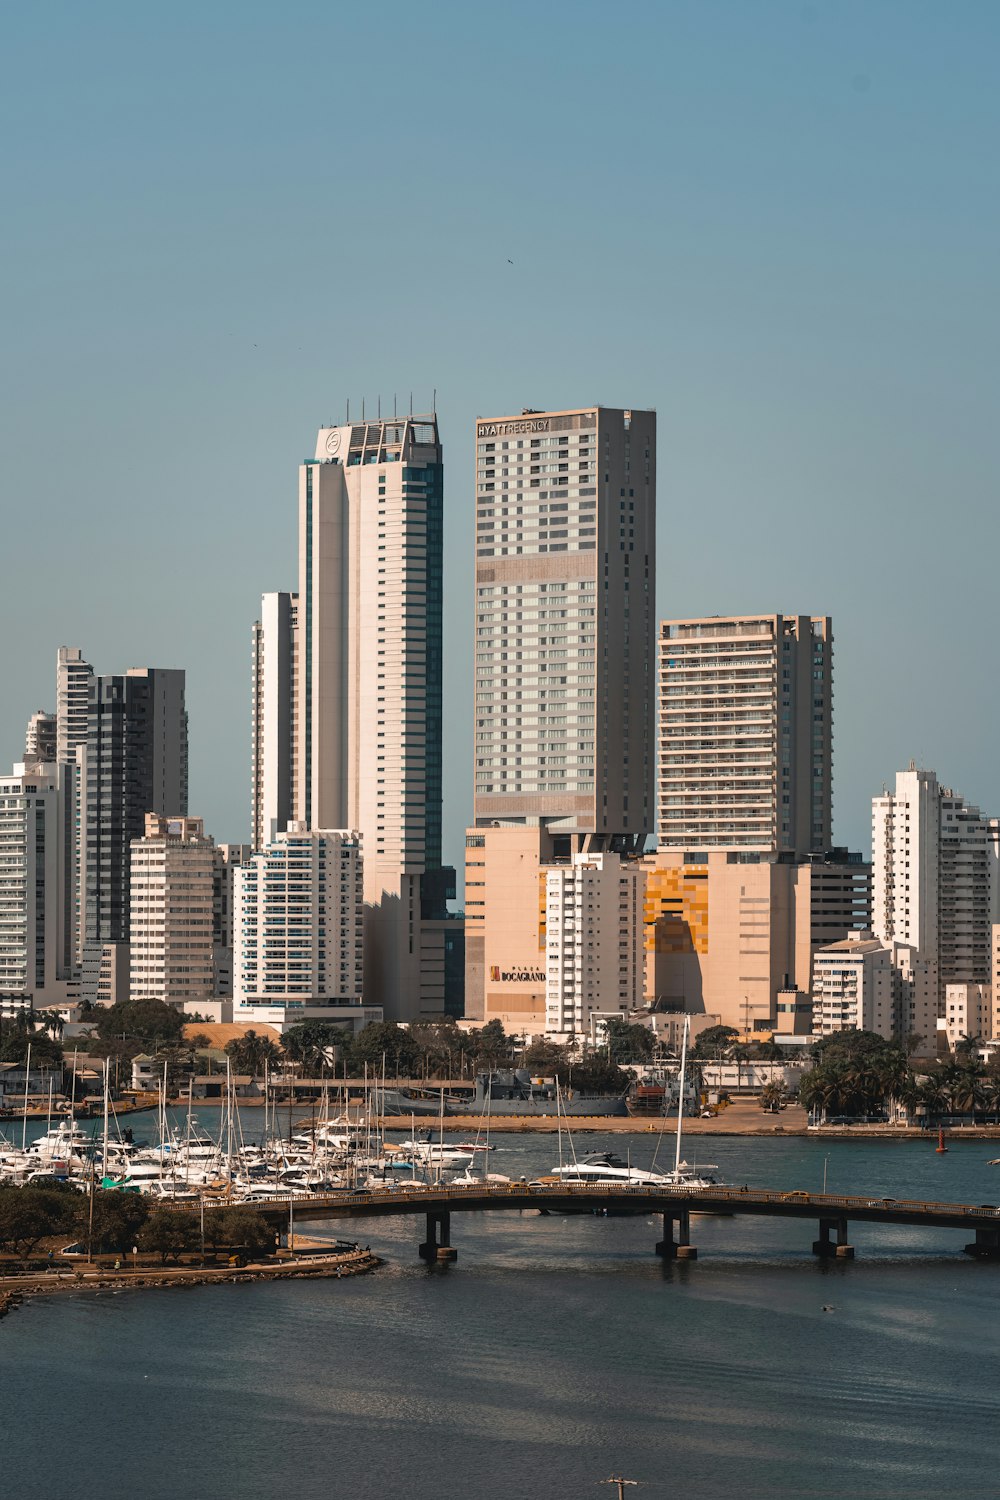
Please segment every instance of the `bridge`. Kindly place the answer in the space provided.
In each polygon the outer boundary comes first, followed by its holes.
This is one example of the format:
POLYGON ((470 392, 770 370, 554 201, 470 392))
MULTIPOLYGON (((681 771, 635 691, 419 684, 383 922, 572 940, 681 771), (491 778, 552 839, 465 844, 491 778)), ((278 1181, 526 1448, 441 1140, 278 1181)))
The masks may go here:
POLYGON ((856 1254, 849 1240, 848 1223, 855 1222, 974 1231, 974 1239, 963 1247, 966 1253, 984 1259, 1000 1259, 1000 1207, 850 1195, 726 1187, 685 1191, 653 1186, 532 1183, 482 1184, 422 1188, 400 1184, 385 1190, 356 1189, 307 1198, 246 1201, 275 1223, 291 1220, 300 1224, 332 1218, 425 1216, 426 1234, 418 1249, 421 1257, 429 1262, 457 1260, 457 1252, 451 1245, 451 1213, 538 1210, 555 1214, 662 1215, 663 1237, 654 1248, 663 1258, 689 1260, 698 1256, 690 1237, 692 1213, 732 1217, 743 1215, 812 1220, 819 1228, 811 1249, 818 1256, 850 1260, 856 1254))

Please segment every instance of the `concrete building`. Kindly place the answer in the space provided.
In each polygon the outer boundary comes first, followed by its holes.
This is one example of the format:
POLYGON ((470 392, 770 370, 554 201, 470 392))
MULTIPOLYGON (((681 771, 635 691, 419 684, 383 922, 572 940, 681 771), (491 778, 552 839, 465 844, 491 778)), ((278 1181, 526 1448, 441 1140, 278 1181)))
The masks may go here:
POLYGON ((533 412, 477 421, 475 747, 475 826, 501 821, 541 824, 573 841, 571 852, 641 849, 653 826, 653 785, 656 413, 593 407, 565 411, 533 412))
POLYGON ((990 1042, 1000 1036, 1000 1006, 993 1000, 997 992, 990 984, 968 983, 953 983, 945 986, 941 1029, 946 1035, 949 1048, 953 1050, 962 1041, 990 1042))
POLYGON ((217 851, 200 818, 166 817, 152 813, 146 815, 144 837, 131 841, 130 896, 129 991, 131 999, 152 998, 180 1006, 214 997, 213 932, 214 875, 217 851))
POLYGON ((788 989, 811 993, 813 958, 817 950, 870 925, 870 869, 858 856, 839 849, 797 860, 708 850, 695 863, 679 851, 665 850, 642 860, 647 874, 645 908, 647 999, 659 1008, 720 1015, 723 1023, 745 1032, 788 1028, 788 1013, 777 1011, 779 995, 788 989))
POLYGON ((658 848, 691 851, 726 849, 798 856, 832 847, 832 626, 829 617, 766 615, 664 620, 660 627, 658 848))
POLYGON ((546 1035, 563 1040, 590 1036, 592 1015, 616 1013, 626 1016, 643 1002, 644 983, 643 940, 643 897, 645 877, 634 860, 626 862, 614 854, 575 854, 568 865, 545 871, 546 937, 546 1035))
POLYGON ((316 1016, 360 1029, 370 1019, 381 1019, 381 1009, 363 1003, 364 885, 361 839, 357 831, 311 830, 295 822, 234 871, 238 919, 234 1016, 238 1023, 256 1019, 285 1028, 296 1021, 316 1016))
MULTIPOLYGON (((465 984, 466 1018, 478 1020, 500 1019, 507 1030, 541 1034, 546 1023, 545 870, 556 863, 553 836, 541 825, 502 824, 466 831, 465 902, 466 962, 465 984)), ((568 864, 569 855, 563 854, 560 863, 568 864)))
POLYGON ((250 845, 225 843, 215 846, 213 877, 213 947, 214 993, 216 998, 232 1001, 234 987, 234 948, 236 920, 236 900, 235 879, 236 871, 248 862, 253 851, 250 845))
POLYGON ((32 714, 27 726, 25 738, 25 760, 47 764, 56 764, 57 724, 56 715, 40 710, 32 714))
POLYGON ((873 931, 886 943, 903 942, 936 965, 941 999, 947 985, 958 983, 989 984, 991 972, 993 924, 1000 920, 1000 822, 984 816, 957 793, 940 785, 934 771, 917 769, 912 762, 908 769, 897 773, 894 793, 884 792, 873 799, 873 931))
POLYGON ((850 933, 845 940, 820 949, 815 956, 813 983, 813 1033, 822 1036, 854 1028, 875 1032, 888 1040, 897 1034, 896 1002, 897 979, 892 960, 892 952, 869 932, 850 933))
POLYGON ((298 594, 281 592, 262 595, 261 618, 252 627, 252 776, 251 841, 254 849, 262 848, 296 816, 298 752, 296 738, 297 723, 298 641, 298 594))
POLYGON ((296 821, 312 829, 355 827, 364 840, 366 998, 398 1020, 460 1012, 455 959, 447 936, 460 934, 461 920, 449 916, 447 904, 455 895, 454 872, 441 864, 443 463, 435 414, 320 429, 315 457, 301 466, 299 492, 299 584, 294 729, 296 821))
POLYGON ((90 691, 95 678, 91 664, 83 659, 80 648, 60 647, 57 654, 56 694, 57 710, 57 760, 62 764, 75 764, 77 748, 87 744, 90 691))
POLYGON ((139 668, 122 675, 100 676, 91 685, 86 753, 83 763, 83 902, 84 938, 81 996, 95 1003, 106 1003, 127 994, 129 963, 131 840, 144 836, 146 813, 175 809, 174 816, 186 818, 188 791, 188 734, 184 697, 185 675, 182 670, 139 668))
POLYGON ((33 760, 15 765, 10 775, 0 778, 0 994, 40 1006, 70 999, 72 973, 66 962, 73 946, 64 928, 71 915, 66 900, 66 875, 61 827, 66 816, 66 801, 69 794, 65 769, 33 760))

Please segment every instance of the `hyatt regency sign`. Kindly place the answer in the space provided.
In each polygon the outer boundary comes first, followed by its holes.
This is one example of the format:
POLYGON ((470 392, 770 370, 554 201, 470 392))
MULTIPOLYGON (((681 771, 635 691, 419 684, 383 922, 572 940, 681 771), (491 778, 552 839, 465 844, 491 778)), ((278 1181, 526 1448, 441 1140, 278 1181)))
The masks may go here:
POLYGON ((513 421, 493 423, 479 423, 477 434, 479 438, 484 438, 517 434, 549 431, 550 419, 527 419, 513 421))

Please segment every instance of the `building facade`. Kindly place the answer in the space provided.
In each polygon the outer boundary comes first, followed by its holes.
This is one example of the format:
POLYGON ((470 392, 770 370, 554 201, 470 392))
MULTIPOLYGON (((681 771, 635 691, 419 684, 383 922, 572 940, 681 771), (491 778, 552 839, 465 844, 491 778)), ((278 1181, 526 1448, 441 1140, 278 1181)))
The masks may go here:
POLYGON ((1000 920, 1000 821, 986 817, 954 791, 939 784, 936 773, 911 766, 896 775, 895 791, 873 798, 873 931, 885 942, 904 942, 936 966, 941 1000, 947 984, 989 984, 991 976, 993 924, 1000 920))
POLYGON ((64 929, 69 914, 65 900, 66 878, 60 834, 68 791, 65 773, 54 764, 34 761, 16 764, 10 775, 0 778, 0 995, 21 998, 37 1006, 69 999, 71 974, 64 959, 70 948, 64 929))
POLYGON ((692 851, 726 849, 798 856, 832 847, 832 623, 828 617, 770 615, 714 617, 663 621, 660 627, 659 691, 658 848, 692 851))
POLYGON ((262 596, 261 616, 252 629, 252 778, 251 841, 254 849, 262 848, 295 818, 298 757, 296 738, 297 724, 298 642, 298 594, 278 592, 262 596))
POLYGON ((656 413, 593 407, 478 420, 476 427, 475 824, 535 821, 572 838, 574 852, 641 849, 653 826, 656 413))
POLYGON ((645 876, 635 860, 624 861, 615 854, 576 854, 568 865, 546 870, 545 881, 546 1035, 564 1040, 591 1036, 593 1017, 628 1014, 644 1002, 643 900, 645 876))
POLYGON ((82 797, 84 827, 82 837, 84 868, 83 893, 84 946, 80 996, 95 1003, 122 997, 129 969, 131 841, 144 836, 146 814, 172 808, 176 817, 187 817, 188 779, 188 730, 185 703, 185 675, 183 670, 140 668, 121 675, 99 676, 91 687, 82 797))
POLYGON ((361 839, 357 831, 311 830, 295 822, 234 871, 238 919, 233 1017, 238 1021, 257 1019, 283 1028, 310 1015, 361 1028, 367 1019, 381 1019, 380 1009, 364 1004, 364 881, 361 839))
POLYGON ((820 949, 815 956, 813 983, 813 1033, 821 1037, 854 1028, 875 1032, 889 1041, 897 1034, 897 979, 892 952, 869 932, 851 933, 845 940, 820 949))
POLYGON ((213 930, 214 873, 217 851, 200 818, 168 817, 152 813, 146 815, 144 837, 131 841, 130 890, 129 994, 131 999, 152 998, 178 1006, 214 997, 213 930))
POLYGON ((56 715, 40 710, 32 715, 28 722, 25 738, 25 760, 33 760, 48 764, 56 764, 57 724, 56 715))
POLYGON ((357 828, 364 842, 366 999, 400 1020, 457 1011, 455 964, 446 957, 447 933, 461 925, 446 909, 455 892, 454 871, 441 866, 442 760, 443 457, 434 414, 320 429, 315 458, 301 466, 299 493, 299 568, 296 726, 296 820, 310 828, 357 828))

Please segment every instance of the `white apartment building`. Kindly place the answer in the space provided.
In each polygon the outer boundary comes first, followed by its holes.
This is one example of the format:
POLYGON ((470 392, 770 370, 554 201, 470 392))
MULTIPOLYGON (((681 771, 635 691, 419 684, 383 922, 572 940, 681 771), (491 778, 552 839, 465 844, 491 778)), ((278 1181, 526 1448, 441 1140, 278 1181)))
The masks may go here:
POLYGON ((295 821, 234 872, 238 916, 234 1016, 237 1021, 255 1020, 285 1027, 310 1015, 361 1028, 370 1019, 381 1019, 381 1008, 363 1005, 364 883, 361 838, 356 831, 312 830, 295 821))
POLYGON ((854 1028, 876 1032, 888 1040, 896 1034, 896 1004, 897 978, 894 970, 892 952, 869 932, 851 933, 847 939, 819 950, 815 956, 813 976, 813 1033, 820 1036, 854 1028))
POLYGON ((29 998, 35 1006, 69 1000, 71 974, 65 963, 73 948, 65 927, 72 914, 66 896, 65 840, 61 837, 69 789, 64 768, 33 761, 16 764, 8 776, 0 777, 0 994, 29 998))
POLYGON ((25 738, 25 759, 50 764, 56 764, 57 725, 56 716, 43 710, 38 710, 29 718, 25 738))
POLYGON ((873 799, 873 930, 885 943, 904 942, 936 964, 941 999, 948 983, 990 983, 992 927, 1000 918, 1000 823, 981 814, 957 793, 940 785, 933 771, 917 769, 912 762, 908 769, 897 773, 894 793, 884 792, 873 799))
POLYGON ((545 975, 546 1034, 559 1038, 590 1035, 592 1014, 629 1013, 643 1004, 644 981, 643 908, 645 877, 638 865, 611 854, 575 854, 568 865, 548 869, 545 878, 545 975))
POLYGON ((145 815, 145 837, 131 841, 129 956, 129 994, 132 999, 153 998, 179 1006, 212 998, 215 992, 213 954, 213 906, 215 863, 218 853, 200 818, 160 816, 152 813, 145 815))
POLYGON ((980 1043, 992 1041, 1000 1035, 1000 1020, 994 1000, 995 991, 990 984, 957 983, 946 985, 943 1005, 942 1028, 947 1037, 949 1048, 953 1050, 960 1041, 975 1040, 980 1043))
POLYGON ((295 817, 297 790, 297 691, 299 630, 297 594, 276 592, 262 595, 260 619, 254 624, 252 636, 252 780, 251 841, 254 849, 260 849, 295 817))
POLYGON ((213 877, 213 948, 214 994, 217 999, 232 999, 234 987, 234 936, 236 924, 236 870, 248 862, 253 851, 250 844, 216 844, 213 877))
POLYGON ((725 849, 802 855, 832 847, 832 624, 829 617, 762 615, 665 620, 660 625, 658 847, 698 851, 725 849))
POLYGON ((653 828, 655 672, 655 543, 656 413, 597 407, 559 411, 524 410, 520 415, 476 421, 475 824, 538 822, 572 840, 570 852, 639 849, 653 828))

